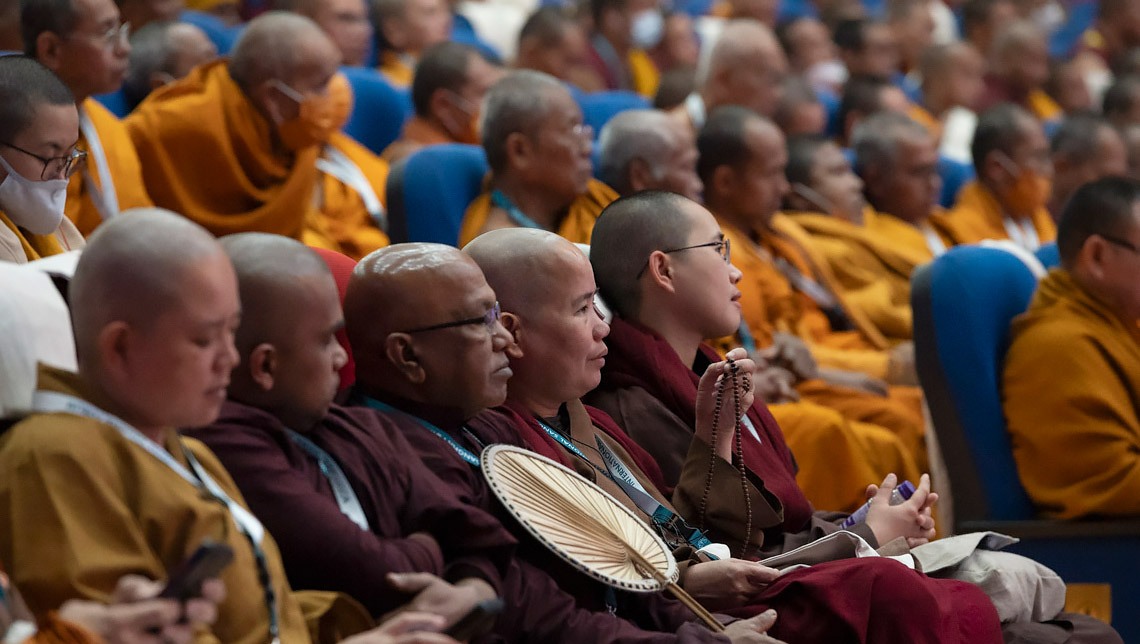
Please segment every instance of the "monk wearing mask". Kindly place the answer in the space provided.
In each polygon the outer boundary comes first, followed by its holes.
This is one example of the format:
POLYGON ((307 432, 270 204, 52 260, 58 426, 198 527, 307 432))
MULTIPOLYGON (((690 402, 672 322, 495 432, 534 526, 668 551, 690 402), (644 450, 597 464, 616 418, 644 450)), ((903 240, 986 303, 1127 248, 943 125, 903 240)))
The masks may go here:
POLYGON ((485 102, 481 137, 491 172, 486 191, 468 206, 459 236, 461 246, 488 230, 513 227, 542 229, 554 232, 573 242, 588 243, 593 224, 601 210, 618 196, 611 188, 592 178, 592 129, 583 123, 581 110, 565 87, 553 77, 539 72, 523 70, 513 72, 491 88, 485 102))
POLYGON ((380 225, 384 220, 383 191, 388 165, 338 130, 353 108, 348 81, 337 72, 341 53, 315 23, 299 15, 273 11, 252 21, 235 47, 232 58, 199 67, 187 77, 156 92, 126 122, 144 165, 143 179, 159 204, 184 214, 217 235, 250 231, 280 234, 357 258, 389 242, 380 225))
POLYGON ((1029 251, 1033 251, 1056 238, 1056 228, 1047 207, 1052 191, 1053 168, 1048 141, 1040 124, 1028 111, 1011 104, 1001 104, 980 115, 971 148, 973 163, 977 179, 963 188, 953 208, 946 213, 934 215, 931 222, 941 235, 955 245, 974 243, 987 239, 1007 240, 1029 251))
POLYGON ((69 179, 86 155, 76 148, 79 120, 72 94, 52 72, 34 60, 21 56, 0 56, 0 203, 0 260, 22 263, 82 247, 84 243, 82 236, 65 214, 65 202, 69 179))

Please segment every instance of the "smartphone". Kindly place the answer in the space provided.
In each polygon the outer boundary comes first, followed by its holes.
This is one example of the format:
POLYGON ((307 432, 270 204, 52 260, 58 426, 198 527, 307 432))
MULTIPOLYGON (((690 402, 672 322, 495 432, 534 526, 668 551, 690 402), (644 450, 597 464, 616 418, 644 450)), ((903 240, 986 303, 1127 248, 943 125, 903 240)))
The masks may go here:
POLYGON ((477 603, 470 611, 445 631, 445 634, 459 641, 466 641, 488 633, 493 627, 498 616, 504 608, 504 602, 499 597, 477 603))
POLYGON ((233 559, 234 553, 228 545, 210 540, 204 540, 196 551, 169 575, 167 585, 159 595, 160 598, 173 599, 184 602, 199 596, 203 582, 218 575, 233 559))

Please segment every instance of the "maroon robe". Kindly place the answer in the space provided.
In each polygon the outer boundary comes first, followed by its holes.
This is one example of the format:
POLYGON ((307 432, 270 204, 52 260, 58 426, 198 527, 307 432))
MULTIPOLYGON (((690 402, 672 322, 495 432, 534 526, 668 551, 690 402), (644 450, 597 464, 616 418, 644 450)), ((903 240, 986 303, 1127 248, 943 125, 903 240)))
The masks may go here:
POLYGON ((286 435, 285 428, 274 416, 253 407, 227 400, 217 421, 211 426, 186 432, 207 444, 231 474, 250 507, 278 543, 291 585, 296 588, 342 591, 358 600, 374 615, 380 615, 406 603, 408 596, 391 588, 384 577, 391 572, 428 572, 452 581, 478 576, 499 590, 502 575, 513 555, 515 540, 493 516, 453 499, 448 488, 422 465, 399 431, 368 410, 334 406, 319 426, 303 434, 336 459, 358 497, 371 531, 364 531, 340 511, 331 486, 314 459, 286 435))
MULTIPOLYGON (((648 328, 616 317, 606 342, 609 349, 600 386, 588 396, 588 401, 606 412, 640 445, 663 465, 661 469, 676 477, 665 482, 676 487, 689 446, 677 444, 686 436, 691 443, 696 421, 695 404, 700 377, 695 370, 686 366, 666 340, 648 328), (679 440, 662 439, 675 434, 679 440)), ((770 514, 780 518, 778 523, 754 526, 752 543, 759 546, 758 558, 769 557, 801 546, 838 530, 837 522, 847 515, 830 512, 816 512, 796 482, 794 460, 778 424, 762 401, 757 400, 745 413, 760 438, 758 442, 742 421, 737 428, 741 432, 744 462, 750 473, 760 480, 767 499, 773 500, 770 514)), ((742 542, 744 528, 740 526, 709 526, 712 538, 732 544, 742 542)), ((702 347, 696 361, 703 367, 720 358, 710 347, 702 347)), ((874 546, 878 544, 872 531, 863 523, 851 529, 874 546)), ((675 495, 673 500, 683 511, 693 505, 692 500, 675 495)))
MULTIPOLYGON (((768 608, 775 608, 780 616, 769 634, 787 642, 817 642, 893 644, 947 643, 978 644, 1003 642, 996 608, 981 590, 964 582, 931 579, 888 558, 835 561, 788 572, 765 588, 753 604, 724 612, 740 617, 750 617, 768 608)), ((541 454, 555 446, 563 452, 558 460, 571 463, 580 458, 571 454, 555 441, 547 442, 542 436, 550 437, 517 405, 484 412, 469 422, 467 426, 480 436, 508 435, 512 432, 541 454)), ((595 425, 600 431, 620 433, 620 429, 610 421, 595 425)), ((592 421, 605 416, 594 409, 589 416, 592 421)), ((571 435, 580 435, 581 428, 571 428, 571 435)), ((634 471, 633 475, 643 478, 645 473, 634 471)), ((581 472, 597 468, 576 467, 581 472)), ((627 463, 633 471, 637 469, 636 463, 627 463)), ((661 494, 656 490, 649 490, 655 496, 661 494)), ((621 443, 630 440, 622 435, 621 443)))

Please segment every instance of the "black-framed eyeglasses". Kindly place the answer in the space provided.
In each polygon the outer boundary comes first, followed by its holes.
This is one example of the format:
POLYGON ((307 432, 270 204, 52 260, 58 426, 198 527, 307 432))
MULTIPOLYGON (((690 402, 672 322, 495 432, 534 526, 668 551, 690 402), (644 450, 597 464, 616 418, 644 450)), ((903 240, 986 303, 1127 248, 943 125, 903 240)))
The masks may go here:
POLYGON ((485 313, 481 316, 457 321, 443 323, 409 330, 404 332, 410 334, 478 324, 483 324, 489 332, 494 332, 496 323, 501 319, 501 308, 499 302, 496 301, 492 307, 485 313))
MULTIPOLYGON (((669 254, 693 249, 709 247, 715 247, 726 263, 730 263, 731 259, 731 244, 729 239, 725 238, 717 241, 670 249, 664 249, 659 252, 669 254)), ((645 263, 636 276, 637 280, 647 271, 649 264, 649 258, 647 258, 645 263)))
POLYGON ((1107 235, 1099 234, 1099 236, 1109 243, 1128 250, 1136 254, 1140 254, 1140 248, 1139 248, 1131 242, 1126 240, 1107 235))
POLYGON ((44 157, 7 142, 0 142, 0 144, 36 159, 44 165, 39 180, 44 181, 52 177, 58 177, 69 178, 78 167, 78 163, 86 158, 87 154, 84 150, 73 149, 69 154, 58 157, 44 157))

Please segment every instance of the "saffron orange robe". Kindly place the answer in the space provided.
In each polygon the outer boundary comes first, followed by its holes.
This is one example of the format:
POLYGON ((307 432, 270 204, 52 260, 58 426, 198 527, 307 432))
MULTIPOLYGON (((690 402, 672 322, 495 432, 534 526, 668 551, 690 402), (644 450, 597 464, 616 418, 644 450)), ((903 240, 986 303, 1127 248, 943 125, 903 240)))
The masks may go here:
POLYGON ((407 60, 397 52, 387 51, 381 54, 378 69, 390 83, 397 87, 402 88, 410 87, 414 78, 415 68, 415 62, 407 60))
MULTIPOLYGON (((861 312, 846 301, 826 263, 810 250, 807 232, 786 215, 776 214, 771 223, 772 230, 754 236, 722 220, 721 229, 732 244, 734 265, 744 274, 740 283, 743 323, 748 325, 758 347, 770 346, 775 332, 782 331, 798 336, 808 345, 820 366, 865 373, 875 378, 886 378, 888 370, 888 342, 861 312), (774 263, 780 257, 804 275, 811 277, 834 296, 855 328, 850 330, 833 330, 825 313, 810 297, 798 291, 774 263)), ((849 419, 886 427, 901 439, 920 469, 925 469, 927 460, 924 445, 925 423, 922 413, 922 393, 917 387, 890 387, 888 397, 884 398, 817 379, 801 382, 796 388, 802 398, 836 410, 849 419)))
MULTIPOLYGON (((930 221, 939 234, 952 245, 976 243, 986 239, 1005 240, 1011 239, 1004 225, 1005 215, 993 192, 976 180, 965 186, 959 194, 958 199, 953 208, 945 213, 932 215, 930 221)), ((1032 214, 1031 221, 1041 244, 1056 240, 1056 226, 1046 207, 1041 207, 1032 214)))
MULTIPOLYGON (((162 581, 207 538, 227 544, 234 550, 234 561, 219 574, 228 591, 210 633, 200 633, 195 642, 263 643, 269 641, 267 608, 253 548, 234 523, 229 511, 111 426, 89 418, 61 413, 34 413, 0 436, 0 556, 32 612, 38 617, 74 598, 108 603, 120 577, 131 573, 162 581)), ((309 634, 301 607, 291 591, 274 540, 267 532, 262 539, 270 580, 277 596, 282 642, 309 642, 309 634)), ((244 507, 244 501, 226 471, 206 447, 194 439, 182 439, 170 428, 160 446, 184 467, 189 467, 184 454, 190 452, 227 495, 244 507)), ((39 388, 78 396, 98 405, 99 401, 75 375, 51 368, 40 368, 39 388)))
POLYGON ((381 157, 390 164, 408 156, 422 147, 457 142, 446 132, 429 121, 417 115, 412 117, 403 127, 400 138, 395 141, 382 151, 381 157))
POLYGON ((791 217, 811 235, 810 246, 825 260, 846 300, 851 306, 861 311, 884 337, 893 342, 912 339, 912 315, 910 303, 910 277, 916 267, 934 258, 921 231, 908 223, 868 207, 863 210, 863 224, 859 225, 821 213, 790 213, 791 217))
MULTIPOLYGON (((271 124, 261 115, 229 75, 227 61, 221 60, 196 68, 187 78, 158 90, 125 120, 144 166, 143 177, 156 204, 192 219, 218 236, 239 232, 256 231, 283 235, 354 256, 388 243, 386 237, 376 228, 355 191, 319 171, 316 163, 322 147, 313 146, 294 152, 276 149, 271 124)), ((328 142, 354 161, 381 197, 387 166, 345 135, 337 133, 328 142)))
MULTIPOLYGON (((595 179, 590 179, 586 192, 577 197, 567 206, 556 231, 561 236, 575 243, 590 244, 593 226, 603 209, 618 197, 617 193, 604 183, 595 179)), ((496 228, 512 227, 512 223, 504 216, 507 225, 498 224, 491 220, 492 208, 490 190, 486 190, 467 207, 460 233, 459 246, 463 246, 476 237, 483 233, 496 228)))
POLYGON ((1042 280, 1027 312, 1015 320, 1012 327, 1013 340, 1005 360, 1003 379, 1003 405, 1021 482, 1044 516, 1067 519, 1099 515, 1140 516, 1140 320, 1124 320, 1078 284, 1068 272, 1055 268, 1042 280))
POLYGON ((629 52, 627 59, 633 92, 652 100, 656 94, 660 83, 660 73, 656 65, 645 50, 635 49, 629 52))
MULTIPOLYGON (((87 98, 80 107, 97 133, 118 202, 118 213, 133 208, 146 207, 154 205, 144 185, 140 161, 127 129, 123 123, 95 99, 87 98)), ((82 132, 77 147, 89 151, 84 170, 73 173, 68 185, 65 213, 82 235, 88 236, 105 218, 95 203, 92 187, 101 189, 101 178, 91 146, 82 132)))
POLYGON ((907 116, 927 129, 934 141, 940 142, 942 137, 942 124, 938 117, 932 114, 921 105, 914 103, 910 103, 906 112, 907 116))
POLYGON ((0 261, 7 261, 17 263, 25 263, 53 255, 82 248, 86 241, 73 224, 66 216, 62 218, 60 225, 53 233, 42 235, 33 234, 16 225, 4 212, 0 210, 0 261))

